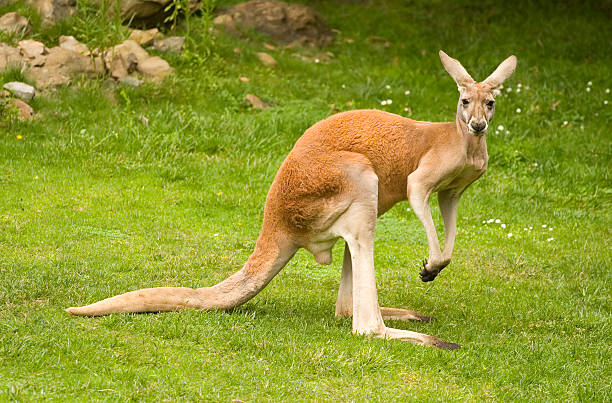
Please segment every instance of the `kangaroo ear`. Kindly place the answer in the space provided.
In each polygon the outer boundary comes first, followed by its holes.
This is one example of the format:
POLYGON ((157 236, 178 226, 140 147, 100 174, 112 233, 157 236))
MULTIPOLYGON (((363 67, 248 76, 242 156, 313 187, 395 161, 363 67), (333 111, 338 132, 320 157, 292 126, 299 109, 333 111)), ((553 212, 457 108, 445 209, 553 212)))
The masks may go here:
POLYGON ((449 56, 444 52, 440 49, 439 54, 442 63, 444 67, 449 74, 455 81, 459 87, 463 87, 468 84, 474 83, 475 82, 458 60, 454 59, 449 56))
POLYGON ((513 74, 516 68, 517 62, 516 56, 512 55, 503 61, 491 75, 481 83, 488 86, 493 90, 498 89, 503 82, 513 74))

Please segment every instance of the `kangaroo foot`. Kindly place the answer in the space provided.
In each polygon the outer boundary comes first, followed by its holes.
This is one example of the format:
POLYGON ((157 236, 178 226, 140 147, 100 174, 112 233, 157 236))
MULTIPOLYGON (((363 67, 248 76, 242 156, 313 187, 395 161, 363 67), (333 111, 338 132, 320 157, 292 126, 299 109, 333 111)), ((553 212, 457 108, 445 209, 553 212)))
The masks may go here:
POLYGON ((427 346, 436 347, 441 349, 454 350, 460 348, 458 344, 445 341, 436 337, 411 331, 398 329, 389 328, 385 327, 383 331, 375 336, 381 338, 405 341, 416 344, 427 346))
POLYGON ((398 308, 394 308, 380 307, 381 314, 384 320, 397 320, 404 321, 413 320, 427 322, 434 321, 435 318, 423 315, 417 312, 410 310, 398 308))

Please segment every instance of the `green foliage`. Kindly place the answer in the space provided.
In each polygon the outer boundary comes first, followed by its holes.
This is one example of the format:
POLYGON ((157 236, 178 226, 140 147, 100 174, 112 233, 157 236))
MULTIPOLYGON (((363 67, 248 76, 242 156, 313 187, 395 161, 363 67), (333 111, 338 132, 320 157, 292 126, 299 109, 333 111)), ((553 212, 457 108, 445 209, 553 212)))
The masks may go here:
MULTIPOLYGON (((177 73, 160 85, 148 83, 136 88, 95 80, 43 93, 32 103, 41 118, 26 122, 0 120, 0 352, 0 400, 71 400, 222 401, 239 400, 396 401, 611 401, 611 291, 611 124, 612 53, 608 50, 612 27, 599 4, 504 2, 391 1, 371 3, 310 1, 339 33, 329 49, 265 49, 262 36, 211 36, 209 15, 189 17, 189 30, 179 22, 174 32, 189 32, 186 52, 166 56, 177 73), (453 352, 351 335, 351 320, 333 318, 342 254, 342 242, 335 248, 333 265, 320 267, 302 250, 260 295, 231 313, 189 311, 156 315, 116 315, 100 318, 69 318, 62 309, 143 287, 213 285, 241 267, 251 253, 259 232, 266 193, 278 167, 304 129, 336 110, 379 108, 420 120, 453 120, 457 101, 456 87, 441 66, 436 53, 441 48, 460 60, 475 78, 484 79, 507 55, 516 54, 520 65, 507 83, 488 137, 490 170, 464 194, 459 211, 459 232, 453 261, 432 284, 418 281, 418 263, 428 253, 423 229, 405 201, 381 217, 377 225, 375 264, 381 305, 410 308, 438 318, 433 323, 390 323, 395 327, 431 334, 464 346, 453 352), (242 101, 251 92, 273 104, 269 110, 255 111, 242 101), (268 50, 280 63, 274 71, 259 65, 254 53, 268 50)), ((65 25, 44 32, 49 38, 72 33, 91 46, 108 46, 126 37, 126 29, 79 2, 83 14, 65 25)), ((1 80, 18 76, 18 71, 8 71, 1 80)))

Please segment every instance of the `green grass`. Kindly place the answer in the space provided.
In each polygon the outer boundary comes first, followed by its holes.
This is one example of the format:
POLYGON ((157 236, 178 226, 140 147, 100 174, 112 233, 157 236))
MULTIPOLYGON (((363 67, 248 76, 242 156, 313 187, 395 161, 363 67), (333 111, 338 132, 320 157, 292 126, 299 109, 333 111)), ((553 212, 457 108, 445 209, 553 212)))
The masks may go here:
MULTIPOLYGON (((31 103, 41 117, 31 122, 0 121, 0 400, 158 400, 185 401, 212 400, 449 401, 453 400, 564 401, 612 401, 611 334, 611 106, 612 68, 611 28, 607 6, 567 2, 525 2, 504 6, 500 2, 382 1, 370 6, 318 1, 311 2, 340 33, 329 49, 283 49, 271 52, 281 65, 274 71, 260 66, 255 55, 269 39, 251 33, 239 40, 223 34, 211 36, 207 18, 191 18, 186 52, 169 58, 177 73, 160 86, 148 84, 135 89, 100 81, 76 81, 72 86, 40 95, 31 103), (477 80, 485 78, 507 55, 516 54, 520 65, 507 85, 492 126, 504 125, 503 133, 489 135, 490 170, 466 192, 460 207, 459 232, 453 262, 432 284, 419 282, 418 264, 428 253, 424 230, 404 201, 378 220, 375 254, 380 304, 413 309, 439 319, 432 323, 391 323, 396 327, 428 333, 462 345, 460 350, 449 352, 402 343, 352 336, 350 320, 335 320, 333 313, 341 265, 342 241, 336 246, 332 266, 316 266, 312 256, 302 250, 258 297, 230 313, 188 311, 155 315, 114 315, 95 319, 69 317, 62 309, 138 288, 169 285, 198 287, 214 284, 240 268, 252 250, 259 231, 266 192, 280 164, 304 129, 339 109, 380 108, 424 121, 453 120, 457 96, 455 86, 438 61, 438 48, 459 59, 477 80), (266 111, 252 111, 242 99, 253 92, 274 106, 266 111), (481 223, 493 217, 508 225, 481 223), (394 99, 390 106, 379 106, 384 99, 394 99), (379 35, 391 44, 370 39, 379 35)), ((122 39, 126 31, 92 11, 64 28, 92 46, 104 45, 109 37, 122 39)), ((56 27, 38 34, 50 42, 62 34, 56 27)), ((2 83, 15 75, 0 75, 2 83)))

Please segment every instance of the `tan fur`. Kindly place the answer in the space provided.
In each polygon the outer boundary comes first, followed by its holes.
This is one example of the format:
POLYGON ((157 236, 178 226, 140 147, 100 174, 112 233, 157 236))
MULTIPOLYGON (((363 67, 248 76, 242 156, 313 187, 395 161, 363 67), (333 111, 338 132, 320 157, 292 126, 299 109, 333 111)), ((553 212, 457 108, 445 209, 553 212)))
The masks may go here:
POLYGON ((429 247, 429 258, 423 265, 421 275, 422 281, 431 281, 450 262, 456 231, 457 204, 464 190, 486 170, 488 159, 485 139, 486 130, 493 115, 492 99, 501 83, 512 74, 517 63, 514 55, 507 59, 483 83, 476 83, 459 62, 440 51, 441 62, 457 83, 460 93, 455 122, 439 123, 421 122, 377 110, 360 110, 341 113, 330 117, 310 127, 297 142, 277 173, 267 197, 262 228, 255 250, 241 270, 215 286, 197 289, 170 287, 137 290, 82 307, 66 309, 71 314, 92 316, 120 312, 153 312, 178 310, 187 308, 227 310, 246 302, 264 288, 300 247, 309 250, 320 264, 331 264, 331 249, 339 237, 345 238, 346 244, 342 275, 336 307, 336 316, 353 316, 353 332, 453 349, 459 346, 424 334, 387 328, 382 319, 408 320, 432 319, 409 310, 379 307, 373 265, 373 241, 376 218, 400 201, 408 199, 426 231, 429 247), (436 191, 445 226, 445 245, 441 251, 429 207, 429 196, 436 191))

